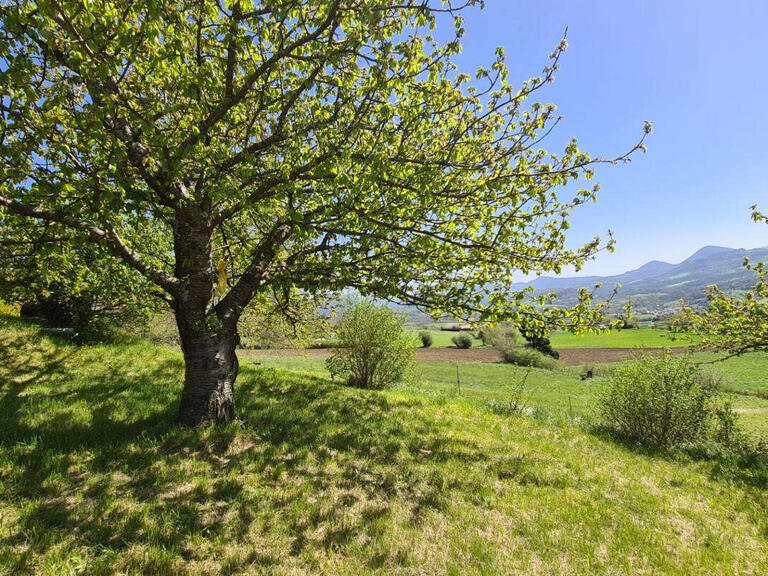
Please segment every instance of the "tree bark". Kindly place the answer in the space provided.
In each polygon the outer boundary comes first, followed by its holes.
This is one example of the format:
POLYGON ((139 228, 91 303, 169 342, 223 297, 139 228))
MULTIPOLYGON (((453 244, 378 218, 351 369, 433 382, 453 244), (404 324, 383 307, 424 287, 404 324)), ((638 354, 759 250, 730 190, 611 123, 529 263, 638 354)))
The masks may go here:
POLYGON ((212 230, 210 222, 210 203, 204 200, 197 203, 190 203, 177 210, 174 231, 174 249, 176 261, 176 276, 179 280, 178 292, 174 302, 175 315, 185 362, 185 378, 178 418, 179 422, 188 426, 226 423, 235 419, 234 383, 238 373, 237 346, 237 314, 219 314, 213 305, 217 275, 213 264, 212 245, 212 230))
POLYGON ((179 330, 185 362, 185 378, 178 418, 181 424, 194 427, 209 424, 218 424, 230 422, 235 418, 234 383, 238 374, 238 360, 236 354, 237 332, 233 330, 207 332, 193 330, 180 319, 179 330))

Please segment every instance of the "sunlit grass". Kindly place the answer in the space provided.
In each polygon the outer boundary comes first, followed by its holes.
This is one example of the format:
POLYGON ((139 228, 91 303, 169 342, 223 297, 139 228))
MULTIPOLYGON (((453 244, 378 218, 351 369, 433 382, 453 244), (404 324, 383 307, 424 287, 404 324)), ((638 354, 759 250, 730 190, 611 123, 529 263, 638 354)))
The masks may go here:
MULTIPOLYGON (((387 392, 367 392, 336 386, 323 375, 322 362, 293 366, 244 364, 236 392, 241 423, 216 429, 188 431, 174 426, 182 369, 180 355, 141 343, 78 347, 40 335, 36 328, 15 321, 0 328, 0 574, 611 574, 763 574, 768 572, 768 496, 747 477, 724 473, 717 463, 647 455, 586 432, 583 428, 497 414, 482 402, 518 371, 505 366, 461 365, 461 393, 453 393, 451 366, 426 366, 423 379, 387 392)), ((577 393, 583 385, 574 373, 533 372, 533 380, 553 395, 559 385, 577 393)))
POLYGON ((658 348, 689 345, 696 340, 689 336, 676 336, 665 330, 649 328, 638 328, 636 329, 614 330, 579 335, 566 332, 558 332, 551 334, 550 339, 553 348, 633 348, 637 347, 658 348))

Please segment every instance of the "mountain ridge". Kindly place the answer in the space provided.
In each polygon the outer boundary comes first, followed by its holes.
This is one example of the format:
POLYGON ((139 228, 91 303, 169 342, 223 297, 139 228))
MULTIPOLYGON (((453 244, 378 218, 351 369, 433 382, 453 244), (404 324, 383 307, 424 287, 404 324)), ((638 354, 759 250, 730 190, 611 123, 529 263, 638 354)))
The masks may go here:
POLYGON ((558 277, 545 276, 513 285, 516 290, 531 287, 540 292, 551 292, 557 294, 559 305, 571 305, 577 300, 579 288, 593 289, 597 283, 603 285, 595 291, 597 299, 610 298, 616 284, 622 284, 611 305, 614 309, 622 307, 631 296, 635 311, 648 313, 669 311, 678 307, 681 299, 692 305, 701 305, 706 301, 705 292, 707 287, 714 284, 725 290, 736 291, 746 289, 755 282, 755 275, 743 266, 744 258, 754 261, 768 261, 768 247, 748 249, 708 245, 699 249, 687 258, 676 264, 658 260, 652 260, 635 269, 619 274, 606 276, 558 277))

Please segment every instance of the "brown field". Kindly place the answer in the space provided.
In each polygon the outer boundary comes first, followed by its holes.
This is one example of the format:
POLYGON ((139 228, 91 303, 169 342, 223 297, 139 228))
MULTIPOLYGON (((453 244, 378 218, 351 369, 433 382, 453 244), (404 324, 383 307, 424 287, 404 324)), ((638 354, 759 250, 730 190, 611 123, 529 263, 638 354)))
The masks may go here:
MULTIPOLYGON (((622 361, 632 357, 638 350, 637 348, 568 348, 559 350, 561 362, 566 365, 573 366, 596 363, 608 363, 622 361)), ((421 361, 474 362, 494 363, 500 361, 499 353, 491 348, 458 349, 454 348, 431 348, 416 350, 416 358, 421 361)), ((281 357, 300 356, 314 358, 327 358, 331 353, 331 349, 273 349, 269 350, 241 350, 240 354, 246 356, 281 357)), ((681 353, 685 348, 672 348, 673 353, 681 353)), ((653 348, 644 351, 653 353, 653 348)))

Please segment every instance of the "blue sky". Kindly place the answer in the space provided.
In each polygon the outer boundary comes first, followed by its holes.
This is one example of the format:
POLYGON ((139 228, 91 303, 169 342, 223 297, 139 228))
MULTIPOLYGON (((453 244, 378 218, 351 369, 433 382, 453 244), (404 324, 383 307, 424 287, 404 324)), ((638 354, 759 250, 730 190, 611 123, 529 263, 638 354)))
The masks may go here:
POLYGON ((555 103, 564 119, 548 146, 553 150, 570 136, 578 137, 581 147, 594 155, 610 156, 628 149, 641 134, 644 119, 655 123, 646 154, 637 156, 631 164, 598 169, 597 178, 603 188, 597 204, 581 208, 574 216, 571 240, 575 243, 612 229, 618 242, 616 253, 602 255, 585 267, 581 274, 611 274, 633 269, 652 259, 677 262, 707 244, 747 248, 768 245, 768 226, 752 224, 748 207, 756 202, 768 212, 768 65, 765 59, 768 37, 768 2, 764 1, 567 1, 487 0, 486 9, 466 12, 466 35, 459 63, 463 70, 472 71, 479 65, 489 64, 496 45, 506 46, 513 84, 537 73, 567 26, 569 47, 556 82, 539 93, 539 100, 555 103))

